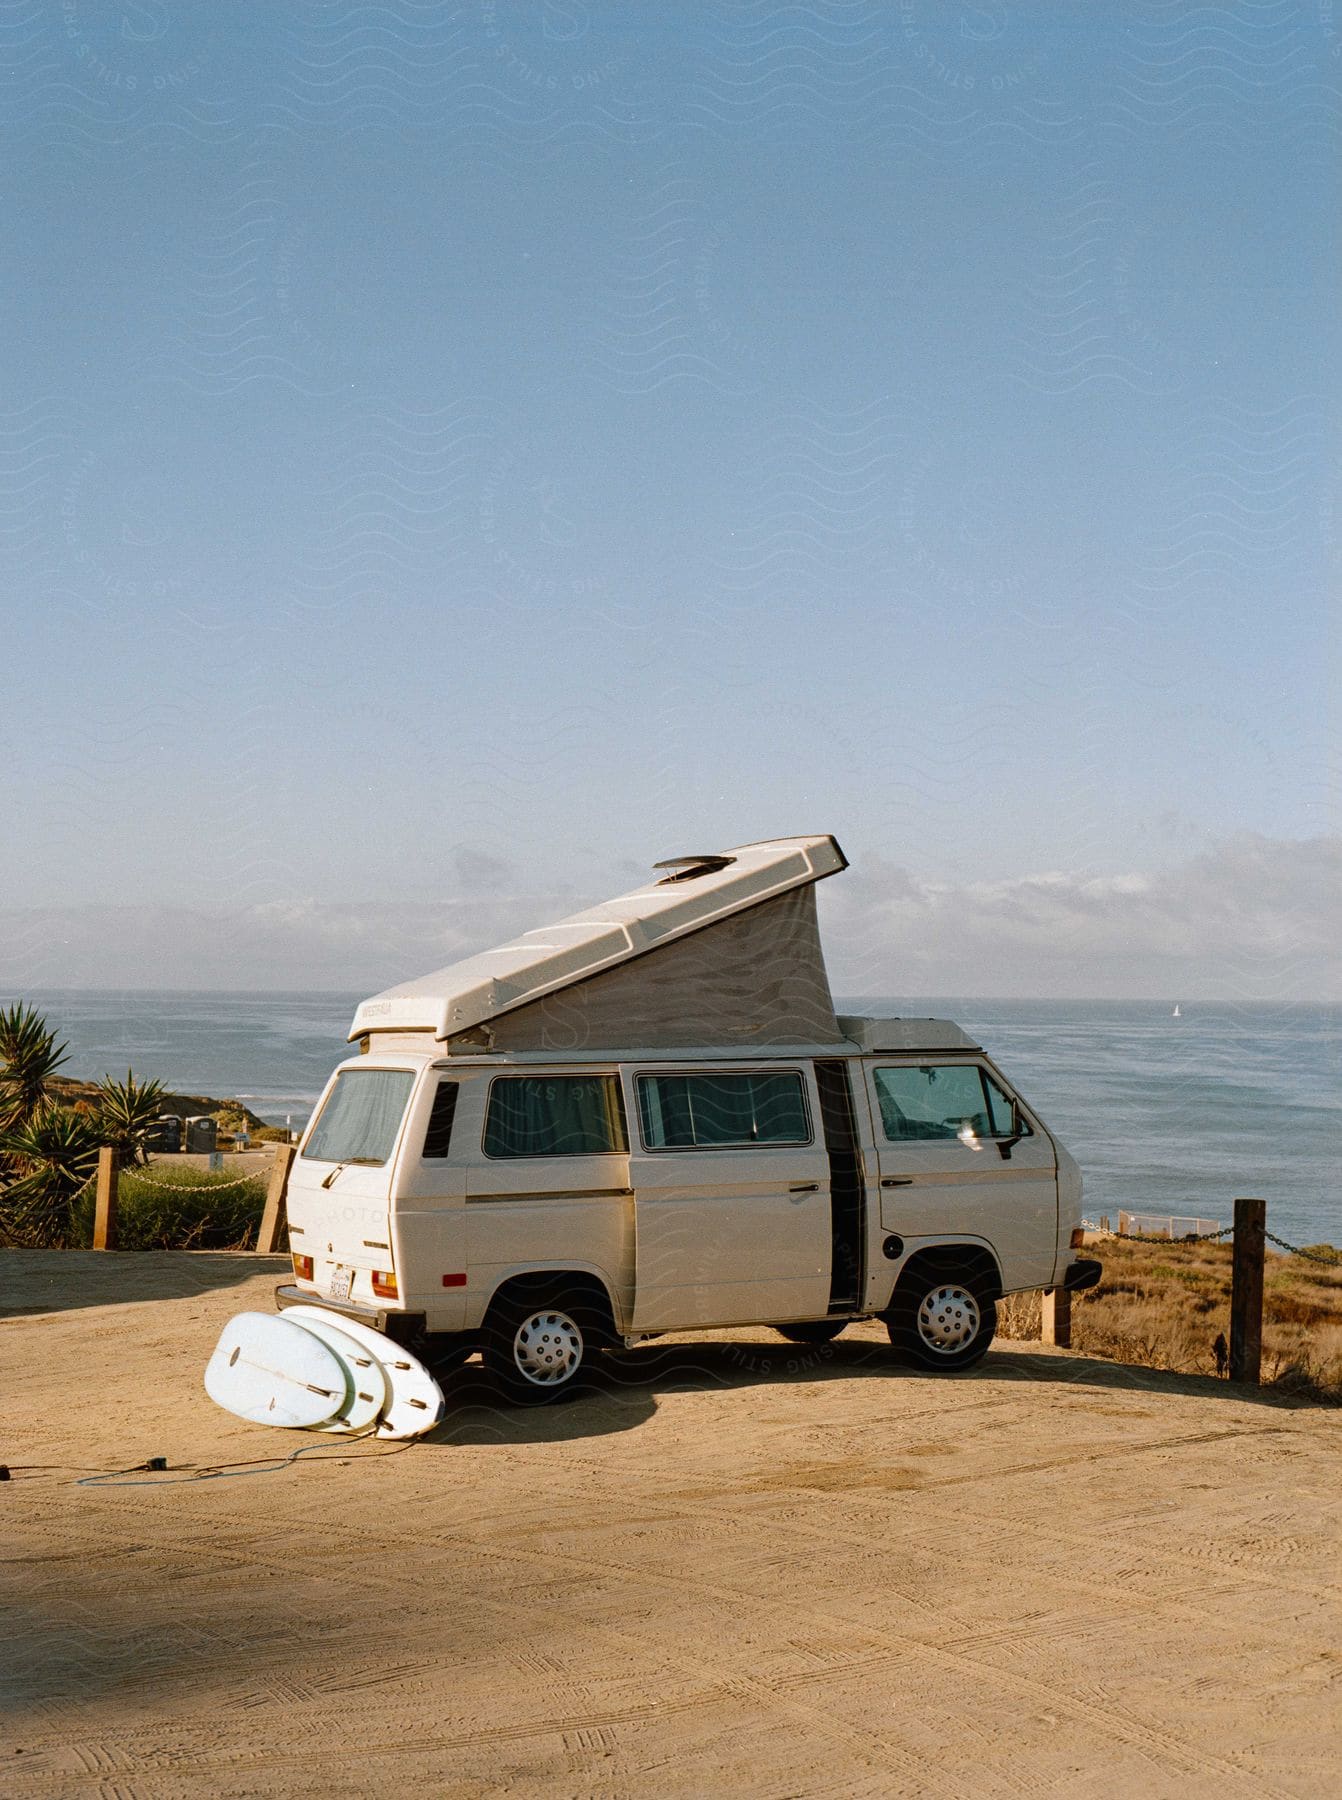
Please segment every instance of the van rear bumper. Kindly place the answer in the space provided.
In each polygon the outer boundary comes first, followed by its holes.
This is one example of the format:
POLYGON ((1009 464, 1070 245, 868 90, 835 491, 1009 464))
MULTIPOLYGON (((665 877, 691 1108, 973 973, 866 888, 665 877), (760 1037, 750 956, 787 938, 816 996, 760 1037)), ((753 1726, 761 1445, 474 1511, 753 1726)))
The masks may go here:
POLYGON ((347 1301, 334 1301, 291 1284, 280 1284, 274 1292, 279 1310, 298 1305, 312 1305, 337 1316, 342 1316, 362 1323, 390 1338, 393 1342, 405 1344, 424 1331, 426 1322, 425 1314, 374 1308, 347 1301))
POLYGON ((1102 1276, 1103 1267, 1100 1261, 1093 1259, 1081 1259, 1071 1263, 1067 1268, 1061 1286, 1070 1292, 1082 1291, 1097 1285, 1102 1276))

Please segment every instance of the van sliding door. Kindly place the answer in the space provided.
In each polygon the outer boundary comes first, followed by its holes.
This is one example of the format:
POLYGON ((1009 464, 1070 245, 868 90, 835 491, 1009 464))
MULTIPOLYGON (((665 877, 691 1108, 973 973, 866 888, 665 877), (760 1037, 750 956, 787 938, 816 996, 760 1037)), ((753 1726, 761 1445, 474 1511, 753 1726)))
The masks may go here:
POLYGON ((818 1098, 803 1067, 716 1068, 697 1065, 634 1072, 629 1097, 639 1139, 629 1164, 635 1193, 636 1255, 635 1330, 660 1331, 684 1327, 789 1321, 824 1317, 830 1290, 829 1162, 816 1118, 818 1098))

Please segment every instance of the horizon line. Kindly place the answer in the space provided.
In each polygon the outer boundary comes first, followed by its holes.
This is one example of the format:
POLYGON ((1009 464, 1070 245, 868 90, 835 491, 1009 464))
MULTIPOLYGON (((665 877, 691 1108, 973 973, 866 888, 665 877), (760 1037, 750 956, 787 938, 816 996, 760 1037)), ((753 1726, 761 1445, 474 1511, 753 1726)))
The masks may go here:
MULTIPOLYGON (((884 995, 834 996, 836 1011, 844 1001, 874 1001, 901 999, 907 1001, 1003 1002, 1074 1004, 1190 1005, 1205 1006, 1295 1006, 1342 1007, 1342 999, 1321 999, 1316 996, 1234 997, 1201 997, 1171 990, 1163 994, 1102 995, 1092 994, 1066 994, 918 993, 884 995)), ((253 999, 278 998, 367 997, 364 987, 271 987, 259 988, 112 986, 85 984, 69 987, 37 984, 26 990, 26 994, 75 995, 209 996, 253 999)), ((0 984, 0 1005, 25 999, 25 990, 0 984)))

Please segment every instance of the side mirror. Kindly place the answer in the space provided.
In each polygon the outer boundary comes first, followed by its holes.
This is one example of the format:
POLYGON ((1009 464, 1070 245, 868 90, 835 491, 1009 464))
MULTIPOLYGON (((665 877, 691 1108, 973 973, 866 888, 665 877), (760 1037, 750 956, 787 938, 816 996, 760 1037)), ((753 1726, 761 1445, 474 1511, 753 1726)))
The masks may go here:
POLYGON ((1011 1101, 1011 1136, 995 1140, 1002 1160, 1010 1160, 1012 1150, 1024 1135, 1024 1126, 1018 1100, 1013 1097, 1011 1101))

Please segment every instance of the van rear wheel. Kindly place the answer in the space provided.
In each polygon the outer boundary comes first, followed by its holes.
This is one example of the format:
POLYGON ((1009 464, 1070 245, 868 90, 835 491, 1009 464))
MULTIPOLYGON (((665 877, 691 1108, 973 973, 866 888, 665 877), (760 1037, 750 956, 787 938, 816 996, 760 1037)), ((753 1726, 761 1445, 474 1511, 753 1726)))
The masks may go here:
POLYGON ((791 1342, 813 1346, 826 1344, 837 1338, 850 1322, 844 1319, 806 1321, 772 1327, 780 1336, 791 1342))
POLYGON ((593 1309, 577 1301, 533 1297, 509 1296, 495 1304, 486 1323, 481 1346, 483 1361, 506 1399, 517 1405, 541 1405, 570 1398, 577 1392, 597 1345, 598 1328, 593 1309))
POLYGON ((992 1343, 996 1327, 996 1303, 982 1283, 972 1276, 932 1271, 902 1281, 884 1318, 893 1347, 906 1359, 921 1368, 937 1372, 949 1372, 969 1367, 981 1360, 992 1343))

